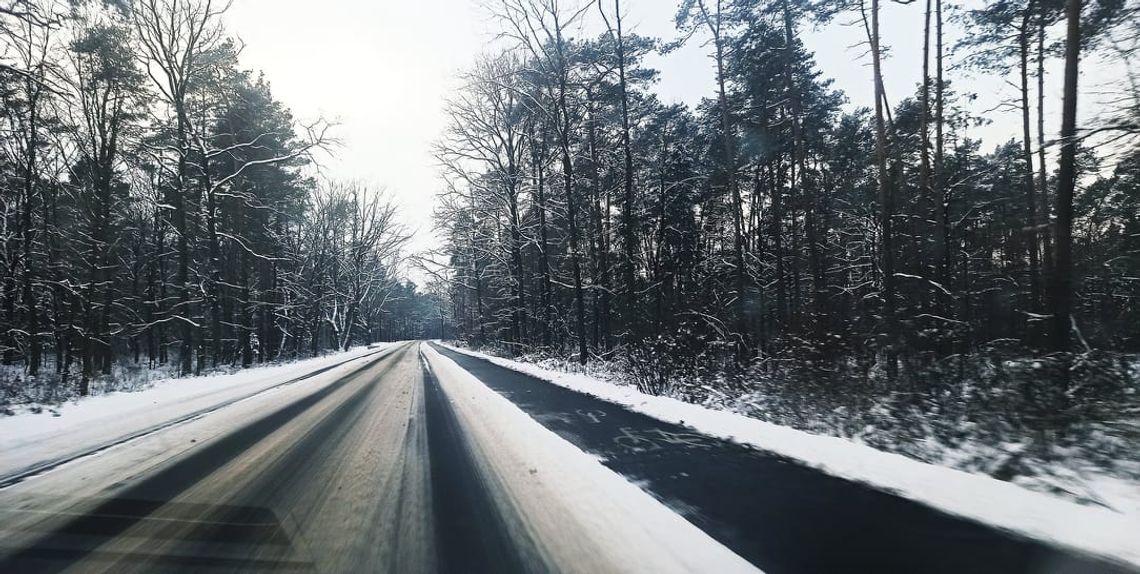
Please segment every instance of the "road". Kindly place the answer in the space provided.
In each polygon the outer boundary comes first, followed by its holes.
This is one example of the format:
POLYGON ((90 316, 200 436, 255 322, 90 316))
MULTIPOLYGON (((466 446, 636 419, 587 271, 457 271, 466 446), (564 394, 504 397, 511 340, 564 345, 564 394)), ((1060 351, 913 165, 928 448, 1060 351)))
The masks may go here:
MULTIPOLYGON (((752 566, 678 517, 684 543, 675 545, 657 530, 670 516, 649 517, 580 512, 577 504, 551 500, 551 489, 588 490, 581 484, 566 486, 565 472, 511 445, 511 436, 475 435, 490 389, 465 388, 436 376, 413 343, 362 361, 349 374, 319 377, 244 400, 183 424, 173 425, 0 488, 0 572, 199 572, 203 571, 398 572, 693 571, 699 559, 726 566, 728 571, 749 571, 752 566), (534 518, 561 504, 568 505, 555 521, 534 518), (597 520, 617 525, 600 529, 597 520)), ((594 507, 621 508, 624 500, 592 499, 594 507)))
POLYGON ((352 363, 352 370, 325 373, 212 410, 210 414, 162 427, 0 488, 0 572, 117 572, 286 571, 309 572, 745 572, 758 567, 767 572, 1124 572, 1123 568, 1014 537, 869 488, 833 478, 785 460, 692 432, 443 348, 408 343, 352 363))
POLYGON ((922 504, 819 472, 790 460, 708 436, 548 383, 478 358, 437 346, 435 348, 561 437, 604 461, 605 465, 642 486, 705 531, 770 574, 817 572, 1023 573, 1028 574, 1122 573, 1133 571, 1092 557, 1075 554, 943 513, 922 504))
MULTIPOLYGON (((413 383, 420 379, 412 348, 405 347, 346 376, 287 401, 283 406, 251 422, 230 413, 217 425, 238 428, 209 437, 196 435, 214 430, 182 428, 161 437, 150 437, 146 448, 159 451, 176 443, 204 443, 181 456, 103 486, 112 496, 82 496, 56 502, 56 482, 67 488, 67 476, 84 470, 65 468, 26 485, 38 487, 34 493, 3 504, 5 535, 31 535, 32 543, 6 557, 0 570, 12 572, 65 569, 120 571, 198 570, 202 568, 346 571, 354 565, 376 564, 393 571, 412 564, 429 564, 435 553, 421 529, 432 527, 430 522, 402 520, 406 516, 427 515, 427 468, 415 462, 427 448, 427 436, 414 418, 423 412, 423 392, 413 383)), ((103 468, 95 468, 89 480, 105 480, 103 468)))

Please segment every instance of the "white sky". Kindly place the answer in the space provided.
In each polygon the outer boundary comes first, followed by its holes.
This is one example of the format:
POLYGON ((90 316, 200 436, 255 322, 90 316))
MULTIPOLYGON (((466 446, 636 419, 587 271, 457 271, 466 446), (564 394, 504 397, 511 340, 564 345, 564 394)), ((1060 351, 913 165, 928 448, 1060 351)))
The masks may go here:
MULTIPOLYGON (((433 197, 440 185, 430 146, 444 128, 443 102, 458 87, 457 74, 494 40, 496 26, 474 0, 236 0, 227 17, 228 29, 246 43, 241 59, 243 66, 264 72, 275 93, 301 119, 325 118, 339 122, 336 134, 343 146, 323 162, 328 177, 359 180, 387 188, 401 207, 407 224, 418 231, 411 249, 418 250, 435 246, 431 217, 433 197)), ((850 98, 850 107, 871 105, 872 100, 870 73, 862 47, 863 29, 838 22, 808 34, 806 41, 823 72, 850 98)), ((913 93, 921 78, 923 2, 901 5, 885 2, 881 29, 891 54, 884 68, 888 96, 893 104, 913 93)), ((707 48, 697 39, 667 57, 652 56, 646 63, 662 72, 656 88, 662 100, 693 103, 714 95, 715 83, 707 48)), ((642 35, 673 39, 676 0, 623 0, 627 28, 642 35)), ((960 88, 982 93, 973 112, 981 114, 1014 92, 1003 77, 969 76, 951 68, 946 76, 960 88)), ((1020 120, 1016 109, 985 114, 995 123, 976 132, 991 146, 1016 134, 1020 120)), ((1049 76, 1047 103, 1059 101, 1059 72, 1049 76)), ((956 36, 956 28, 947 24, 948 47, 956 36)), ((587 17, 598 26, 597 12, 591 9, 587 17)))

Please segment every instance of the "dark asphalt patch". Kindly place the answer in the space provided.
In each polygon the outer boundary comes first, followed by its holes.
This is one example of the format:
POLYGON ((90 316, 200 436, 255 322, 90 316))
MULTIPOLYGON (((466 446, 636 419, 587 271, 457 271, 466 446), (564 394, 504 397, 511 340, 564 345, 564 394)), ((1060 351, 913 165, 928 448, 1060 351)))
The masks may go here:
POLYGON ((785 459, 637 413, 620 406, 433 344, 434 348, 512 402, 537 421, 585 451, 603 458, 606 466, 634 481, 701 529, 769 574, 798 573, 1023 573, 1027 574, 1126 573, 1132 570, 1090 557, 1070 553, 969 520, 952 516, 922 504, 832 476, 785 459))

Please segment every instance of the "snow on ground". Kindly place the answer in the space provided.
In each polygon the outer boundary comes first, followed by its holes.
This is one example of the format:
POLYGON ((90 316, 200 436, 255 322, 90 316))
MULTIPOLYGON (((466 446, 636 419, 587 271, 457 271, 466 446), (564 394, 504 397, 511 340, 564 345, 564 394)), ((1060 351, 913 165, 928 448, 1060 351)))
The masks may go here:
MULTIPOLYGON (((931 506, 946 512, 992 525, 998 528, 1080 551, 1096 554, 1140 566, 1140 513, 1122 513, 1099 507, 1084 506, 992 478, 925 463, 900 455, 885 452, 840 438, 815 435, 725 411, 712 410, 671 398, 643 394, 631 387, 619 386, 584 375, 547 370, 535 365, 496 357, 445 344, 455 351, 489 360, 494 363, 576 391, 582 392, 664 421, 685 425, 705 434, 731 440, 798 461, 832 475, 866 484, 931 506)), ((1133 499, 1140 500, 1140 492, 1133 492, 1133 499)), ((1113 487, 1127 489, 1128 485, 1117 484, 1113 487)), ((1139 504, 1128 508, 1140 511, 1139 504)))
MULTIPOLYGON (((142 391, 111 393, 83 398, 40 412, 25 408, 13 415, 0 416, 0 477, 115 442, 134 433, 260 393, 289 380, 319 369, 375 353, 394 344, 386 343, 379 346, 355 348, 349 351, 290 363, 247 369, 230 374, 161 380, 142 391)), ((331 374, 353 368, 355 361, 330 370, 331 374)))
POLYGON ((507 518, 537 543, 545 560, 560 572, 608 572, 617 564, 623 572, 757 572, 756 568, 629 481, 529 417, 523 411, 425 343, 420 348, 450 402, 461 425, 476 448, 472 449, 500 504, 508 506, 507 518))

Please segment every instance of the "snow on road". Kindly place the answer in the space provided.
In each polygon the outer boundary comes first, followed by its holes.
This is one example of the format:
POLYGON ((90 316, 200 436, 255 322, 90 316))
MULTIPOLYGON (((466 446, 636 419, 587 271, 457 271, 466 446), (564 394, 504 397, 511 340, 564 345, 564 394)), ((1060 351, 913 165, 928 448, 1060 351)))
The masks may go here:
POLYGON ((484 474, 492 479, 490 486, 500 503, 514 510, 503 514, 518 521, 512 525, 535 540, 543 553, 542 560, 568 572, 590 572, 611 571, 616 564, 624 572, 756 572, 756 568, 636 486, 539 423, 449 359, 423 343, 421 350, 467 433, 484 474))
POLYGON ((387 348, 393 344, 386 343, 371 348, 362 346, 345 352, 284 364, 247 369, 231 374, 161 380, 142 391, 109 393, 63 404, 49 412, 24 411, 10 416, 0 416, 0 478, 49 461, 58 460, 114 442, 134 433, 260 393, 307 373, 348 361, 353 361, 330 370, 332 374, 353 369, 354 360, 387 348))
POLYGON ((1140 567, 1140 516, 1119 513, 1103 508, 1084 506, 992 478, 925 463, 900 455, 884 452, 840 438, 815 435, 729 412, 712 410, 671 398, 643 394, 632 388, 605 382, 585 375, 547 370, 535 365, 506 359, 445 345, 449 348, 625 407, 660 420, 685 425, 705 434, 734 441, 801 462, 831 475, 858 482, 920 502, 949 513, 985 523, 1001 529, 1077 551, 1104 556, 1140 567))
POLYGON ((283 570, 333 572, 431 570, 424 557, 430 554, 430 513, 424 513, 426 465, 422 445, 406 438, 423 405, 417 403, 421 372, 414 345, 405 343, 392 352, 361 359, 305 380, 256 395, 182 424, 171 426, 0 490, 0 571, 129 571, 134 572, 283 570), (409 532, 407 523, 423 527, 409 532))
MULTIPOLYGON (((637 487, 542 426, 458 366, 424 345, 424 356, 462 432, 460 438, 479 473, 447 477, 441 483, 425 478, 436 469, 428 452, 421 365, 414 348, 406 345, 378 363, 361 359, 311 379, 312 384, 295 384, 259 394, 184 424, 172 426, 0 491, 0 564, 9 550, 18 559, 75 547, 81 559, 103 552, 106 556, 177 562, 181 557, 302 561, 314 562, 320 571, 393 570, 431 570, 432 550, 440 543, 432 520, 471 521, 480 517, 433 514, 434 499, 468 487, 485 491, 508 528, 525 564, 561 572, 757 572, 756 568, 637 487), (233 510, 260 511, 258 524, 281 535, 286 547, 264 545, 254 533, 241 530, 239 540, 201 544, 245 524, 233 510), (163 501, 158 509, 135 510, 136 501, 163 501)), ((169 396, 159 389, 153 400, 169 396)))

